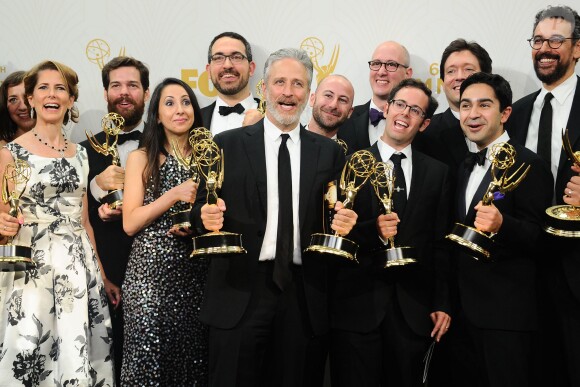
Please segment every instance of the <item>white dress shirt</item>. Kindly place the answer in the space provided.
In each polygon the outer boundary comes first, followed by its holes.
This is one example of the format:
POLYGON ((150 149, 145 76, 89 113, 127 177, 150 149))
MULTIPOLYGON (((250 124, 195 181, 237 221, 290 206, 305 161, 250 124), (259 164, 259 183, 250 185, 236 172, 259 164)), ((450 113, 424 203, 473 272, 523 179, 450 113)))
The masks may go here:
POLYGON ((213 112, 210 129, 212 134, 215 136, 219 133, 235 128, 241 127, 245 116, 245 112, 250 109, 257 109, 258 105, 251 93, 248 97, 239 102, 245 108, 244 112, 240 114, 236 113, 231 113, 226 116, 219 115, 219 106, 230 106, 222 100, 219 96, 216 99, 216 104, 213 112))
MULTIPOLYGON (((571 109, 574 96, 574 92, 577 86, 577 75, 573 73, 570 77, 551 91, 554 97, 550 102, 553 110, 552 121, 551 160, 551 169, 555 182, 559 165, 561 149, 562 149, 562 133, 566 128, 571 109)), ((534 103, 527 134, 525 146, 529 149, 537 153, 537 147, 539 131, 539 122, 545 96, 548 92, 543 86, 534 103)))
MULTIPOLYGON (((385 119, 380 120, 376 127, 371 124, 369 119, 368 128, 369 138, 369 142, 372 146, 383 133, 385 129, 386 123, 385 119)), ((382 112, 383 108, 376 106, 371 98, 370 104, 369 113, 371 108, 373 108, 382 112)), ((370 117, 370 112, 369 115, 370 117)))
MULTIPOLYGON (((489 158, 489 152, 493 145, 504 142, 508 142, 510 138, 507 132, 505 132, 490 144, 488 145, 487 150, 485 162, 482 166, 476 163, 469 178, 465 194, 465 201, 466 215, 469 211, 469 206, 470 206, 474 196, 483 179, 491 165, 489 158)), ((484 197, 482 195, 482 198, 478 198, 478 201, 484 197)))
MULTIPOLYGON (((118 146, 118 151, 120 160, 120 164, 123 169, 126 165, 126 163, 129 153, 138 148, 139 141, 135 140, 129 140, 118 146)), ((97 184, 95 176, 90 183, 90 187, 91 193, 95 199, 95 200, 100 201, 100 198, 106 195, 109 191, 101 189, 97 184)), ((144 122, 142 121, 130 132, 138 131, 143 133, 144 126, 144 122)))
MULTIPOLYGON (((412 174, 412 148, 410 144, 402 150, 398 151, 393 148, 387 144, 379 137, 377 144, 382 161, 388 163, 392 163, 390 157, 395 153, 403 153, 406 157, 401 160, 401 167, 405 176, 406 190, 405 192, 408 199, 410 190, 412 174)), ((395 187, 399 186, 398 185, 397 180, 397 176, 395 176, 395 187)))
POLYGON ((278 155, 281 142, 281 134, 286 133, 290 135, 287 145, 291 161, 292 185, 292 191, 293 203, 292 201, 294 234, 293 241, 294 245, 293 260, 294 264, 301 264, 301 245, 299 229, 299 218, 298 214, 299 204, 300 180, 300 157, 301 153, 300 142, 300 127, 299 123, 291 132, 281 132, 266 116, 264 119, 264 138, 266 162, 267 186, 267 211, 266 228, 259 258, 260 261, 271 260, 275 258, 277 236, 279 200, 278 189, 278 155))

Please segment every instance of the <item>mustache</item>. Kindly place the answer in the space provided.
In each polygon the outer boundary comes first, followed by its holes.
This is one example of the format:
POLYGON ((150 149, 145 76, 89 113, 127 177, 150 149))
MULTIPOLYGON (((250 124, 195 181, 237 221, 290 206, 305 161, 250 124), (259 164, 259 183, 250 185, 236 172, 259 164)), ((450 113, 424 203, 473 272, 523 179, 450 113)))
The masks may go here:
POLYGON ((137 105, 136 101, 130 97, 124 96, 118 98, 113 101, 113 104, 118 104, 122 102, 128 102, 134 105, 137 105))
POLYGON ((237 76, 241 75, 239 73, 239 72, 232 68, 227 68, 229 69, 224 69, 220 74, 219 73, 220 77, 224 75, 229 74, 237 76))
POLYGON ((559 60, 560 58, 561 57, 557 54, 547 53, 541 53, 536 56, 536 61, 539 61, 543 59, 554 59, 559 60))

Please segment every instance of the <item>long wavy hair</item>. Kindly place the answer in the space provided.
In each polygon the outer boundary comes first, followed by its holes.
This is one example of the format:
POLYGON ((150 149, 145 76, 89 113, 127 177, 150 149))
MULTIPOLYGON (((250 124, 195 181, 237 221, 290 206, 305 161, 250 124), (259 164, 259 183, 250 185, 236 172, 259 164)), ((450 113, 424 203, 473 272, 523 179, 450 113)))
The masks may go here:
POLYGON ((7 107, 8 101, 8 88, 16 86, 24 82, 25 71, 17 71, 12 73, 7 77, 5 79, 0 86, 0 140, 3 140, 7 142, 14 140, 18 128, 15 122, 11 118, 7 107))
POLYGON ((174 78, 167 78, 157 85, 152 95, 141 142, 141 146, 146 151, 147 161, 142 178, 145 187, 150 178, 152 181, 155 193, 159 193, 159 176, 158 171, 160 167, 159 157, 164 147, 168 140, 167 139, 163 125, 159 122, 159 106, 162 92, 164 88, 170 85, 178 85, 183 87, 188 95, 193 107, 194 119, 190 132, 195 128, 203 126, 201 111, 196 97, 191 87, 181 80, 174 78))

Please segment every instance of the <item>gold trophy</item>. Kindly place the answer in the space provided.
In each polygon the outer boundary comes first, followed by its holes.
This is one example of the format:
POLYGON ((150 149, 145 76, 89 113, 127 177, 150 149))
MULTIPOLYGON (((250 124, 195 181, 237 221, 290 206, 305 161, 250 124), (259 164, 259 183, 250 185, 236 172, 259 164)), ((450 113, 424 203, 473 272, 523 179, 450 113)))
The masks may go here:
MULTIPOLYGON (((580 208, 572 205, 556 205, 546 209, 547 218, 544 230, 550 234, 561 237, 574 238, 580 238, 580 208)), ((574 152, 571 145, 568 134, 568 129, 566 129, 562 136, 563 146, 568 157, 575 165, 580 166, 580 151, 574 152)))
MULTIPOLYGON (((206 127, 199 127, 192 130, 188 140, 192 148, 192 152, 189 156, 185 156, 180 150, 178 144, 174 141, 171 142, 172 151, 181 168, 185 169, 187 171, 191 171, 193 182, 198 183, 200 179, 198 166, 193 155, 193 149, 196 143, 204 139, 211 139, 211 133, 206 127)), ((191 228, 190 218, 191 204, 188 209, 180 211, 174 212, 170 215, 172 221, 172 225, 177 228, 191 228)))
MULTIPOLYGON (((199 173, 203 175, 206 182, 207 198, 206 200, 207 204, 217 204, 218 200, 218 191, 222 185, 224 177, 224 161, 223 152, 212 139, 202 139, 194 145, 193 152, 193 156, 198 166, 199 173)), ((218 231, 214 231, 209 233, 199 236, 193 238, 193 249, 191 256, 209 255, 216 254, 241 254, 246 252, 242 245, 241 234, 218 231)))
POLYGON ((348 150, 348 146, 346 142, 344 140, 337 138, 336 137, 335 141, 343 150, 344 154, 346 155, 348 150))
POLYGON ((259 102, 257 110, 263 115, 265 115, 266 111, 266 103, 262 88, 264 84, 264 79, 261 79, 256 85, 256 93, 259 98, 259 102))
MULTIPOLYGON (((374 167, 370 180, 376 195, 382 204, 386 214, 392 213, 393 209, 393 200, 392 198, 395 185, 394 184, 396 179, 392 162, 377 162, 374 167)), ((393 236, 388 238, 388 248, 375 253, 374 256, 379 262, 381 268, 388 268, 394 266, 401 266, 416 262, 416 250, 412 247, 396 247, 393 236)))
MULTIPOLYGON (((101 119, 101 127, 106 136, 105 142, 102 144, 98 141, 92 133, 85 130, 86 137, 95 151, 106 156, 112 156, 112 165, 120 166, 120 162, 117 144, 119 132, 120 134, 124 125, 124 118, 120 115, 116 113, 109 113, 101 119), (114 138, 110 144, 110 137, 114 138)), ((123 205, 123 190, 110 190, 106 195, 99 199, 102 204, 108 204, 112 210, 123 205)))
MULTIPOLYGON (((4 203, 10 205, 10 209, 8 213, 10 216, 17 217, 20 211, 19 206, 20 199, 25 190, 31 175, 31 167, 25 160, 15 159, 13 163, 9 163, 6 167, 4 172, 2 184, 2 199, 4 203), (9 183, 13 184, 13 191, 9 190, 9 183)), ((32 258, 32 250, 29 246, 15 245, 12 244, 14 237, 9 237, 6 245, 0 245, 0 272, 13 271, 23 271, 35 268, 36 264, 32 258)))
MULTIPOLYGON (((349 261, 358 263, 356 256, 358 245, 354 242, 341 236, 337 232, 331 234, 330 225, 334 216, 334 207, 337 200, 336 183, 331 181, 328 185, 328 189, 323 198, 325 204, 323 207, 323 223, 325 233, 316 233, 311 236, 310 244, 305 250, 305 252, 315 252, 345 258, 349 261)), ((352 209, 356 195, 361 187, 369 178, 371 174, 375 163, 375 159, 372 153, 366 150, 361 150, 354 153, 344 167, 341 175, 340 184, 341 193, 345 198, 343 202, 344 208, 352 209)))
MULTIPOLYGON (((491 205, 492 201, 502 199, 506 193, 513 190, 523 181, 530 169, 529 165, 522 171, 526 164, 523 164, 508 177, 506 172, 515 164, 516 154, 513 146, 506 142, 496 144, 491 148, 489 157, 491 164, 491 175, 492 179, 486 191, 481 203, 485 206, 491 205)), ((451 233, 446 236, 446 238, 458 244, 469 254, 477 260, 490 260, 494 244, 493 238, 495 234, 481 231, 475 228, 458 223, 456 223, 451 233)))

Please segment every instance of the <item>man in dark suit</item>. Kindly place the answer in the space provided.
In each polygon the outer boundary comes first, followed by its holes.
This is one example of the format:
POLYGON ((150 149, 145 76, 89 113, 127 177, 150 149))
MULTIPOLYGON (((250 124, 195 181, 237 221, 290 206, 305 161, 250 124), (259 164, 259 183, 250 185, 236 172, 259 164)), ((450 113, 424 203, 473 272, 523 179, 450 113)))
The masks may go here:
POLYGON ((406 78, 410 78, 413 72, 410 66, 410 56, 406 48, 397 42, 387 41, 377 46, 368 64, 370 69, 369 78, 372 93, 372 97, 370 101, 362 105, 355 106, 352 116, 339 128, 338 137, 347 143, 349 153, 368 148, 377 141, 378 137, 384 132, 385 125, 383 117, 383 109, 388 102, 388 97, 393 87, 406 78))
POLYGON ((448 254, 443 243, 449 225, 451 198, 451 190, 447 166, 415 150, 410 144, 417 133, 426 128, 438 102, 431 96, 431 91, 422 82, 412 79, 405 79, 392 89, 385 111, 386 124, 385 132, 369 150, 374 154, 377 160, 387 162, 391 159, 404 156, 400 162, 404 177, 395 173, 396 195, 403 195, 407 202, 404 208, 395 207, 392 213, 384 214, 383 208, 370 184, 365 184, 355 199, 355 211, 359 217, 356 225, 349 237, 358 243, 361 249, 358 258, 360 265, 338 268, 335 288, 331 298, 332 337, 331 342, 332 386, 378 386, 380 382, 388 386, 422 386, 423 357, 434 336, 438 342, 450 325, 447 283, 443 273, 448 270, 448 254), (376 251, 390 246, 384 244, 393 236, 398 246, 411 246, 417 249, 416 263, 398 268, 378 269, 376 251))
MULTIPOLYGON (((107 204, 101 204, 99 200, 111 190, 123 189, 124 175, 124 166, 129 153, 138 147, 140 135, 143 129, 142 117, 144 112, 145 104, 149 97, 149 71, 143 63, 131 57, 116 57, 107 63, 102 70, 102 78, 105 98, 109 112, 119 113, 124 119, 123 132, 119 135, 118 146, 121 166, 111 165, 112 158, 95 151, 88 140, 81 143, 87 150, 89 161, 89 185, 88 196, 90 221, 94 231, 97 250, 107 277, 111 282, 120 288, 123 282, 129 255, 133 239, 124 232, 122 225, 122 208, 113 209, 107 204)), ((123 321, 120 292, 118 288, 116 303, 110 306, 114 341, 116 376, 118 381, 120 376, 123 342, 123 321)), ((94 135, 97 142, 104 144, 106 140, 104 131, 94 135)))
MULTIPOLYGON (((212 256, 200 319, 210 326, 210 386, 321 386, 325 359, 319 338, 329 330, 327 297, 328 277, 326 265, 317 258, 301 253, 309 243, 311 234, 322 231, 322 204, 323 186, 338 175, 344 163, 344 153, 334 141, 305 130, 299 123, 300 115, 307 102, 313 67, 307 52, 295 49, 281 49, 270 55, 264 69, 264 92, 268 108, 264 119, 253 125, 225 132, 215 137, 215 141, 223 151, 225 178, 217 205, 206 205, 205 189, 200 189, 193 211, 193 220, 200 232, 223 229, 230 232, 241 233, 247 254, 240 256, 212 256)), ((333 228, 345 236, 355 224, 356 214, 337 203, 333 228)))
POLYGON ((443 82, 443 87, 449 107, 443 112, 433 116, 428 127, 417 135, 413 144, 416 148, 436 159, 442 161, 448 165, 453 176, 455 175, 458 167, 465 158, 467 152, 476 152, 476 146, 464 135, 459 122, 459 90, 462 83, 467 77, 477 72, 492 73, 492 61, 486 50, 476 42, 468 42, 463 39, 456 39, 445 48, 440 63, 440 77, 443 82))
MULTIPOLYGON (((455 251, 459 304, 449 339, 454 355, 454 381, 456 386, 531 386, 533 332, 537 329, 537 313, 535 291, 536 265, 544 211, 550 201, 552 180, 546 165, 533 152, 511 141, 503 126, 511 112, 512 93, 508 82, 500 76, 480 72, 469 77, 461 84, 460 119, 465 135, 477 145, 479 153, 471 155, 460 167, 461 173, 458 180, 456 215, 456 222, 476 227, 479 231, 492 233, 495 246, 491 253, 492 262, 481 262, 459 249, 455 251), (490 152, 494 145, 506 142, 512 143, 516 152, 514 163, 506 172, 509 177, 521 166, 531 166, 528 174, 515 189, 500 196, 490 205, 482 205, 482 199, 492 180, 490 152)), ((498 177, 502 170, 496 170, 498 177)))
POLYGON ((249 80, 255 70, 255 64, 252 59, 251 44, 242 36, 234 32, 224 32, 213 38, 208 50, 208 62, 206 69, 214 86, 218 93, 217 100, 202 109, 202 118, 205 126, 215 135, 223 131, 252 124, 262 118, 262 114, 257 109, 259 101, 254 98, 250 90, 249 80))
MULTIPOLYGON (((575 187, 580 171, 572 168, 572 161, 568 159, 562 147, 562 130, 568 127, 570 143, 575 151, 580 150, 580 91, 579 78, 574 71, 580 55, 580 18, 576 11, 566 6, 557 6, 544 9, 537 13, 530 43, 535 74, 542 83, 541 89, 521 99, 514 104, 512 115, 506 126, 512 138, 538 154, 549 164, 555 183, 553 202, 559 205, 564 203, 578 205, 580 201, 580 192, 575 187)), ((544 382, 556 386, 571 386, 580 385, 580 311, 580 245, 579 240, 546 236, 544 246, 551 263, 541 272, 540 283, 542 330, 543 356, 541 360, 544 382)))

